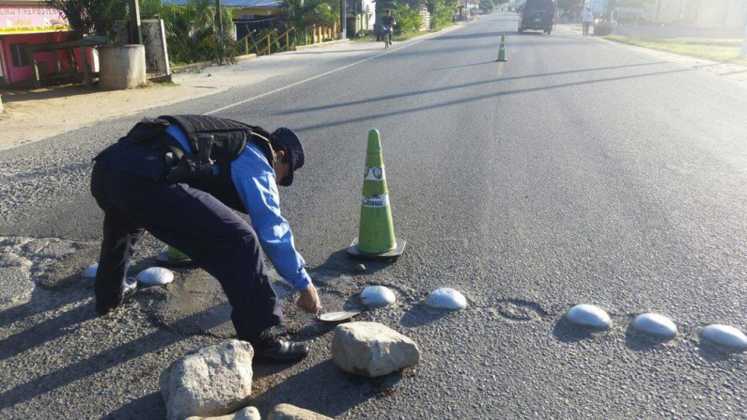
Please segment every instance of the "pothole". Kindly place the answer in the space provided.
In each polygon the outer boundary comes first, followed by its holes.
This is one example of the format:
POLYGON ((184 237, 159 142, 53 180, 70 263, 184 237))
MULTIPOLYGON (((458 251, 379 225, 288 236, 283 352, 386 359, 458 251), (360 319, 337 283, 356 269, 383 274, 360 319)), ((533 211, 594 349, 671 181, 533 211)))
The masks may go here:
POLYGON ((75 257, 81 254, 81 250, 89 248, 94 251, 91 255, 95 256, 95 250, 91 244, 56 238, 40 238, 9 236, 0 236, 0 308, 17 306, 28 302, 37 284, 46 287, 54 287, 78 278, 81 265, 89 262, 87 257, 85 262, 77 261, 75 257))

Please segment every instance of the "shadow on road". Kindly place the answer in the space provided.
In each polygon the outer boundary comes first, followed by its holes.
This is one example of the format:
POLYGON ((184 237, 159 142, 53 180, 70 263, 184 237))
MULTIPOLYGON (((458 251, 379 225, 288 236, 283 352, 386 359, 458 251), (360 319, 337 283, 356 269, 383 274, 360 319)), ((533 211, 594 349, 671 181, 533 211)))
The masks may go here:
POLYGON ((565 317, 561 317, 555 324, 552 333, 555 338, 564 343, 575 343, 593 338, 595 330, 581 327, 570 322, 565 317))
POLYGON ((101 417, 106 420, 127 420, 131 419, 146 420, 154 420, 166 418, 166 409, 160 392, 155 392, 131 401, 109 414, 101 417))
POLYGON ((336 281, 342 276, 346 276, 357 275, 362 276, 374 274, 391 266, 393 262, 385 260, 359 260, 351 258, 348 254, 346 248, 333 253, 321 264, 315 267, 308 268, 309 273, 316 282, 317 278, 321 283, 328 283, 336 281), (361 264, 365 266, 365 270, 358 268, 361 264))
MULTIPOLYGON (((466 97, 461 99, 453 100, 430 105, 403 109, 375 114, 368 114, 364 116, 312 125, 297 127, 297 131, 306 131, 337 126, 389 117, 421 112, 430 110, 501 97, 522 94, 595 84, 599 83, 614 82, 649 77, 654 77, 689 72, 693 71, 693 69, 677 69, 626 76, 613 77, 577 82, 572 82, 531 88, 503 91, 487 94, 466 97)), ((474 85, 481 84, 493 83, 509 79, 497 79, 492 81, 486 81, 474 83, 474 85)), ((361 101, 364 103, 370 101, 361 101)))
MULTIPOLYGON (((252 399, 252 404, 258 407, 261 412, 269 412, 274 405, 281 403, 288 403, 333 417, 340 416, 352 408, 370 399, 384 397, 396 392, 402 377, 402 373, 396 373, 379 378, 372 379, 350 375, 343 372, 337 368, 332 360, 326 360, 265 389, 258 395, 252 399)), ((260 380, 256 387, 261 389, 265 386, 260 380)))
POLYGON ((699 355, 705 360, 712 363, 721 362, 728 362, 732 361, 737 363, 741 366, 743 366, 744 360, 741 352, 714 345, 704 341, 700 340, 698 347, 699 355))
MULTIPOLYGON (((83 305, 63 313, 56 317, 42 322, 0 341, 0 361, 7 359, 56 339, 65 335, 77 325, 95 317, 93 305, 83 305)), ((78 296, 81 301, 85 296, 78 296)))
POLYGON ((405 327, 412 328, 424 326, 432 323, 452 315, 452 311, 434 309, 429 307, 423 303, 418 303, 403 315, 400 320, 400 324, 405 327))
MULTIPOLYGON (((0 410, 4 409, 47 393, 76 381, 107 370, 137 358, 145 354, 157 351, 181 341, 185 337, 166 329, 161 329, 124 344, 112 348, 85 359, 76 362, 23 384, 18 385, 0 394, 0 410)), ((196 314, 190 317, 178 321, 170 327, 176 330, 187 328, 180 324, 190 325, 195 323, 194 318, 203 314, 196 314)), ((93 314, 93 304, 82 306, 80 314, 93 314)))
POLYGON ((629 323, 625 333, 625 343, 628 348, 634 351, 641 352, 649 352, 660 348, 672 340, 668 338, 658 338, 653 336, 641 334, 634 329, 631 322, 629 323))
POLYGON ((497 31, 493 32, 481 32, 465 34, 459 34, 445 35, 434 38, 431 40, 438 41, 444 40, 463 39, 489 38, 497 38, 503 35, 507 35, 511 32, 505 31, 497 31))
MULTIPOLYGON (((351 106, 367 104, 371 103, 427 94, 461 89, 510 81, 581 73, 629 68, 647 66, 666 64, 666 62, 650 62, 646 63, 578 69, 538 74, 517 76, 486 80, 430 89, 426 89, 419 91, 401 93, 368 98, 359 100, 318 106, 292 109, 276 113, 276 115, 289 115, 299 113, 303 113, 333 109, 338 108, 346 108, 351 106)), ((451 67, 438 68, 434 70, 443 70, 461 67, 463 66, 453 66, 451 67)), ((493 63, 495 61, 487 61, 482 63, 469 64, 465 66, 493 63)))
POLYGON ((487 60, 489 61, 485 61, 474 63, 464 64, 445 67, 435 68, 434 71, 448 70, 462 68, 463 68, 486 65, 495 65, 496 61, 497 60, 487 60))

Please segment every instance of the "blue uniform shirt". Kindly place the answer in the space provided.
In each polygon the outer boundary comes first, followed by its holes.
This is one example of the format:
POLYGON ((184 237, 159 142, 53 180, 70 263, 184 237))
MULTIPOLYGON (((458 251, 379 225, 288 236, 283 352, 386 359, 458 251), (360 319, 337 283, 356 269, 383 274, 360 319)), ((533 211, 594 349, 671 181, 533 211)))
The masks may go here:
MULTIPOLYGON (((293 236, 288 222, 281 214, 279 200, 279 195, 274 170, 260 149, 248 143, 243 152, 231 164, 231 175, 233 183, 251 219, 253 227, 260 241, 262 248, 282 277, 298 289, 305 289, 311 284, 311 280, 305 268, 305 261, 295 248, 293 236)), ((177 140, 186 152, 191 153, 191 148, 184 132, 178 126, 172 125, 167 128, 167 133, 177 140)))

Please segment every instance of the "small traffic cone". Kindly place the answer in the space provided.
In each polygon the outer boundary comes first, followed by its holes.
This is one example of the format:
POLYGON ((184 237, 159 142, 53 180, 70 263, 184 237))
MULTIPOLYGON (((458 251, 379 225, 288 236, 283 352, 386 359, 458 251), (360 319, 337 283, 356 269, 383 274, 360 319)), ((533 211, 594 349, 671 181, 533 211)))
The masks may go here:
POLYGON ((505 35, 502 35, 501 37, 498 55, 497 60, 497 62, 507 62, 508 60, 505 42, 505 35))
POLYGON ((357 258, 374 259, 390 259, 399 257, 403 253, 406 244, 404 240, 397 241, 395 234, 387 186, 379 130, 373 129, 369 131, 366 162, 366 171, 364 180, 359 233, 358 237, 347 250, 350 255, 357 258))

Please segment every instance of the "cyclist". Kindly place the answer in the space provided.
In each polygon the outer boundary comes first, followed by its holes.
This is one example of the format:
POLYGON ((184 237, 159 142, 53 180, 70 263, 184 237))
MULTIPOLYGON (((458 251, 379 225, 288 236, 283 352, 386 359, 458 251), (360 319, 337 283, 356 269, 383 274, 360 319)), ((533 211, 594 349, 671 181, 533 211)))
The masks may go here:
POLYGON ((392 41, 392 35, 394 27, 396 21, 394 17, 391 13, 391 10, 386 10, 386 14, 382 19, 382 31, 384 36, 385 48, 387 48, 391 45, 392 41))

